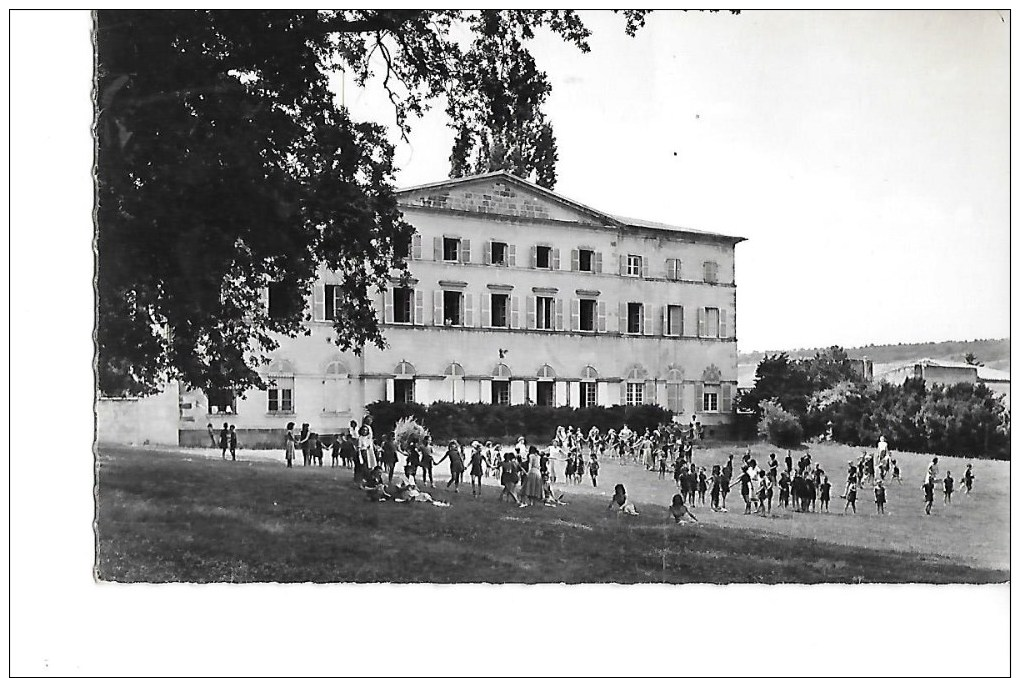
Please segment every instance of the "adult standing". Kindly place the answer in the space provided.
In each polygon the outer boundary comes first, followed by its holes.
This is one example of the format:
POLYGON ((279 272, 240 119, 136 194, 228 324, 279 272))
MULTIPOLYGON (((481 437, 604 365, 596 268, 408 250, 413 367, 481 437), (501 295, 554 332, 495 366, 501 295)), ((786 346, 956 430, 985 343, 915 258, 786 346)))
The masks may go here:
POLYGON ((220 446, 222 453, 222 459, 226 460, 225 459, 229 443, 229 425, 225 422, 222 429, 220 433, 220 446))
POLYGON ((294 432, 294 422, 289 422, 286 427, 285 438, 285 456, 287 467, 291 468, 295 456, 296 444, 296 440, 294 432))
POLYGON ((310 465, 311 461, 311 436, 308 423, 303 423, 298 443, 301 447, 303 456, 303 465, 306 466, 310 465))
POLYGON ((378 463, 376 457, 374 447, 374 440, 370 417, 366 415, 363 419, 360 427, 358 431, 358 448, 364 464, 370 469, 374 469, 378 463))
POLYGON ((522 504, 530 505, 543 500, 543 483, 541 471, 541 455, 535 446, 531 446, 528 451, 528 471, 522 491, 522 504))
POLYGON ((211 441, 211 445, 214 450, 217 446, 217 443, 214 428, 210 421, 207 425, 207 431, 211 441))

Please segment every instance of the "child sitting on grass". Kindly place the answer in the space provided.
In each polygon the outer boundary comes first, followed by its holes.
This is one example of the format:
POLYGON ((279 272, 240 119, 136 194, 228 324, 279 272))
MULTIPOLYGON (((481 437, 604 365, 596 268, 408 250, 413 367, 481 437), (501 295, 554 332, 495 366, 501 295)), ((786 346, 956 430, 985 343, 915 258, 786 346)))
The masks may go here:
POLYGON ((667 509, 673 518, 676 524, 684 523, 687 516, 695 522, 699 522, 696 517, 685 504, 681 494, 674 494, 671 505, 667 509))
POLYGON ((614 491, 614 495, 607 509, 609 511, 631 515, 639 515, 634 504, 628 501, 626 491, 623 484, 616 484, 614 491))
POLYGON ((381 502, 392 497, 386 490, 386 485, 383 479, 383 471, 382 467, 377 465, 369 472, 367 477, 363 482, 361 487, 366 491, 367 499, 371 501, 381 502))

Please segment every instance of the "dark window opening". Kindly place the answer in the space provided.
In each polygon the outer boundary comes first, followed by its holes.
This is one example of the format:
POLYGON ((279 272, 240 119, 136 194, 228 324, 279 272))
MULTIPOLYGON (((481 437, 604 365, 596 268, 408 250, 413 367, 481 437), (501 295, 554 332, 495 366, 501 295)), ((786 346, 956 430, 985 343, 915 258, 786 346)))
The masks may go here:
POLYGON ((414 379, 396 379, 394 382, 394 402, 399 403, 409 403, 414 402, 414 379))
POLYGON ((454 238, 447 238, 443 237, 443 257, 444 261, 459 261, 460 239, 454 238))
POLYGON ((553 319, 554 299, 550 297, 544 297, 540 296, 536 298, 536 327, 539 329, 553 329, 553 319))
POLYGON ((642 304, 638 303, 628 303, 627 312, 628 312, 627 323, 627 333, 640 334, 642 331, 642 317, 641 319, 642 304))
POLYGON ((536 249, 536 267, 541 268, 551 268, 551 247, 545 246, 538 246, 536 249))
POLYGON ((281 283, 270 283, 268 287, 269 297, 269 305, 268 312, 270 318, 284 318, 292 314, 293 300, 291 296, 287 294, 286 287, 281 283))
POLYGON ((594 263, 594 252, 591 250, 581 249, 579 252, 579 270, 582 271, 590 272, 594 270, 593 261, 594 263))
POLYGON ((393 321, 396 323, 413 323, 413 311, 412 313, 414 292, 412 289, 402 288, 393 288, 393 321))
POLYGON ((325 307, 324 314, 326 320, 334 320, 337 316, 337 311, 338 301, 341 297, 341 289, 339 285, 325 285, 325 307))
POLYGON ((502 242, 491 242, 491 255, 492 263, 498 265, 507 265, 507 244, 502 242))
POLYGON ((207 393, 208 401, 208 413, 213 414, 236 414, 236 392, 232 389, 212 389, 207 393))
POLYGON ((443 291, 443 301, 444 325, 461 325, 461 302, 462 292, 448 291, 443 291))
POLYGON ((394 257, 398 259, 410 258, 411 241, 411 237, 407 236, 406 238, 401 237, 394 241, 394 257))
POLYGON ((553 406, 554 402, 554 383, 550 381, 541 381, 537 383, 537 404, 540 406, 553 406))
POLYGON ((494 381, 491 382, 492 386, 492 395, 491 400, 492 404, 505 405, 509 404, 510 400, 510 385, 509 381, 494 381))
POLYGON ((595 331, 596 315, 596 301, 589 299, 580 299, 580 330, 585 331, 595 331))
POLYGON ((509 312, 508 314, 509 299, 508 295, 502 294, 491 294, 491 325, 494 327, 509 327, 509 312))
POLYGON ((582 382, 580 386, 581 408, 596 406, 596 384, 593 382, 582 382))

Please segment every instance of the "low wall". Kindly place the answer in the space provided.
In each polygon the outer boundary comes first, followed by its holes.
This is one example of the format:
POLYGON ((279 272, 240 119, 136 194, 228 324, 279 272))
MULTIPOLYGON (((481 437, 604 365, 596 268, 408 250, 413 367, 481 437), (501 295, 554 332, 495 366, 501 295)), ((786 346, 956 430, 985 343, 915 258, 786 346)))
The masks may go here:
POLYGON ((101 398, 96 401, 97 437, 99 443, 114 443, 134 445, 159 444, 164 445, 178 445, 179 412, 178 389, 176 383, 168 386, 164 392, 151 396, 135 398, 101 398))

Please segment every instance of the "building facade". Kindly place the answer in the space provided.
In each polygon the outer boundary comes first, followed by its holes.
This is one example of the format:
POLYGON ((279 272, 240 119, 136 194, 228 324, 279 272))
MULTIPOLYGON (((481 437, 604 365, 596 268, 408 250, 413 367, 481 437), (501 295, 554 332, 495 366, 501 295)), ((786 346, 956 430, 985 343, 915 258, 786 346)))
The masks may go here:
POLYGON ((180 394, 180 444, 208 444, 207 425, 234 424, 248 442, 277 445, 286 422, 309 423, 313 430, 332 434, 364 415, 366 404, 381 400, 420 402, 451 401, 568 406, 660 404, 687 422, 694 414, 709 430, 729 426, 737 379, 735 246, 742 238, 607 215, 501 171, 401 190, 397 195, 406 219, 417 231, 407 249, 410 282, 404 287, 397 278, 375 302, 388 348, 366 347, 361 355, 339 351, 331 342, 336 277, 327 270, 313 289, 309 335, 283 339, 265 373, 273 387, 241 394, 188 392, 180 394))

